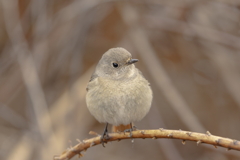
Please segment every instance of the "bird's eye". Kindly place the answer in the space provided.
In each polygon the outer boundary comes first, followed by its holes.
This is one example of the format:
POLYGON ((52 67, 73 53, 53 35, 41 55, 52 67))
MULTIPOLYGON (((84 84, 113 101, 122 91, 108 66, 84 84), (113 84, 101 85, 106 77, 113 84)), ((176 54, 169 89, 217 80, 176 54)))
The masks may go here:
POLYGON ((112 63, 113 67, 116 68, 119 66, 118 63, 112 63))

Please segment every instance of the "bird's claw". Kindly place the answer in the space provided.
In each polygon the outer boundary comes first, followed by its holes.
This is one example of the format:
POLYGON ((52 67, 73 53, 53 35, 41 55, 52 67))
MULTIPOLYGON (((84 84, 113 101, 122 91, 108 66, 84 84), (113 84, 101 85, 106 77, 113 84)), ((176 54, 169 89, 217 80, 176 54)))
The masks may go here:
POLYGON ((104 142, 105 144, 104 140, 108 140, 110 138, 108 134, 108 132, 105 132, 101 137, 101 143, 103 147, 105 147, 104 142))
POLYGON ((130 137, 132 137, 132 131, 135 131, 137 129, 136 126, 133 126, 129 129, 124 130, 124 135, 126 132, 130 132, 129 138, 130 137))
POLYGON ((108 124, 107 122, 103 133, 101 137, 101 143, 103 147, 105 147, 104 142, 104 140, 108 140, 110 138, 108 134, 108 124))

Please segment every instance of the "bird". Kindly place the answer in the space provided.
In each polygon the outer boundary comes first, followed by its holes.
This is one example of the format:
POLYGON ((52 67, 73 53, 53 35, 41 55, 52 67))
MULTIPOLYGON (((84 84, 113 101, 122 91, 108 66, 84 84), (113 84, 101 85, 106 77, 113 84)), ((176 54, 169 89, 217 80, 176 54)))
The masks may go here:
POLYGON ((104 147, 104 140, 108 138, 108 124, 112 124, 112 132, 130 132, 130 136, 134 128, 133 123, 142 120, 150 110, 153 96, 152 90, 148 81, 144 77, 141 71, 135 67, 134 63, 138 62, 138 59, 133 59, 131 53, 125 49, 120 47, 112 48, 107 51, 103 54, 96 67, 87 85, 86 103, 88 109, 95 119, 101 123, 106 123, 101 139, 102 144, 104 147))

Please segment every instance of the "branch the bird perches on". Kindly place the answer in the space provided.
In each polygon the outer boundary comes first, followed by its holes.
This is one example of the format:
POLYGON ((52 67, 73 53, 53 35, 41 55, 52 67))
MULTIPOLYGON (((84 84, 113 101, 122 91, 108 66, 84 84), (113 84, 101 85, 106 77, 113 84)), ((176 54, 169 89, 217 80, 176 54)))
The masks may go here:
MULTIPOLYGON (((177 130, 169 130, 161 128, 160 129, 152 130, 140 130, 132 131, 132 135, 130 138, 130 134, 129 132, 125 133, 124 132, 116 133, 109 133, 109 138, 104 140, 105 143, 113 141, 119 141, 125 139, 130 139, 143 138, 141 139, 150 138, 155 139, 159 138, 178 139, 182 140, 182 143, 185 144, 185 141, 195 141, 198 145, 202 143, 213 145, 216 149, 218 146, 226 148, 228 150, 236 150, 240 151, 240 141, 222 137, 212 135, 208 130, 204 135, 204 133, 200 133, 187 131, 177 130)), ((92 135, 96 135, 98 136, 88 139, 84 140, 83 142, 79 141, 79 143, 73 147, 65 151, 60 155, 58 156, 54 156, 54 160, 61 160, 70 159, 76 155, 82 156, 81 152, 86 150, 91 147, 96 145, 101 144, 101 136, 96 133, 92 131, 88 133, 92 135)))

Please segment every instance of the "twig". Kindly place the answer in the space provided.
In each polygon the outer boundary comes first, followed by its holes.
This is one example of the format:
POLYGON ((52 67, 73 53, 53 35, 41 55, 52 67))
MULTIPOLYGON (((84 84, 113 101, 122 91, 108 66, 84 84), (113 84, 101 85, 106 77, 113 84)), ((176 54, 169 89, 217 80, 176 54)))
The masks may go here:
MULTIPOLYGON (((208 130, 205 134, 201 133, 187 131, 175 130, 168 130, 161 128, 160 129, 152 130, 141 130, 133 131, 132 133, 132 137, 130 137, 130 133, 122 133, 124 132, 116 133, 110 133, 109 135, 109 139, 103 141, 105 142, 105 143, 113 141, 118 141, 126 139, 149 138, 153 139, 162 138, 174 139, 178 139, 182 140, 184 145, 187 141, 194 141, 199 145, 202 143, 204 143, 212 145, 216 148, 218 147, 217 146, 223 147, 228 149, 226 150, 231 150, 231 149, 240 151, 240 141, 222 137, 212 135, 208 130)), ((54 156, 54 160, 61 160, 70 159, 76 155, 82 156, 82 152, 87 150, 89 148, 96 145, 101 144, 100 137, 101 136, 99 136, 85 140, 82 143, 81 140, 78 144, 71 148, 65 151, 60 155, 58 156, 54 156)), ((97 134, 91 130, 89 134, 97 134)))
POLYGON ((154 28, 160 29, 164 31, 168 31, 176 33, 179 33, 189 37, 197 37, 201 39, 206 40, 228 46, 233 47, 237 49, 240 49, 240 38, 237 36, 224 32, 219 31, 217 30, 202 26, 200 26, 194 23, 187 23, 177 20, 169 18, 163 17, 158 16, 157 20, 154 18, 150 16, 146 16, 146 22, 148 29, 156 29, 154 28))
POLYGON ((33 107, 35 114, 38 126, 43 140, 46 142, 48 138, 48 133, 53 133, 51 119, 48 110, 47 104, 40 80, 34 61, 33 57, 26 39, 25 40, 24 32, 22 27, 18 9, 18 1, 1 1, 5 3, 3 3, 3 13, 6 25, 7 33, 9 37, 12 46, 13 52, 16 57, 20 67, 25 85, 33 104, 33 107), (46 121, 42 121, 43 115, 47 115, 46 121))
MULTIPOLYGON (((37 150, 46 154, 40 154, 41 158, 39 159, 46 159, 47 155, 49 155, 51 150, 56 149, 56 147, 51 147, 58 142, 56 138, 55 139, 55 134, 52 128, 52 121, 48 109, 48 105, 46 100, 44 91, 42 87, 41 82, 33 56, 33 52, 31 50, 27 40, 25 37, 25 33, 22 25, 20 16, 18 8, 18 1, 14 0, 15 1, 3 1, 3 13, 6 26, 6 30, 9 37, 9 40, 12 47, 12 54, 16 59, 19 65, 23 80, 27 91, 31 100, 34 113, 35 113, 33 117, 35 122, 36 117, 36 124, 33 124, 34 128, 37 126, 41 140, 39 142, 43 144, 43 145, 48 147, 41 147, 37 150), (50 134, 53 135, 50 140, 49 136, 50 134)), ((22 154, 22 156, 31 156, 31 151, 25 154, 27 155, 22 154)), ((30 145, 27 140, 26 146, 30 145)), ((16 155, 13 149, 12 154, 16 155)), ((34 148, 34 144, 30 144, 34 148)), ((42 145, 37 145, 40 146, 42 145)))

